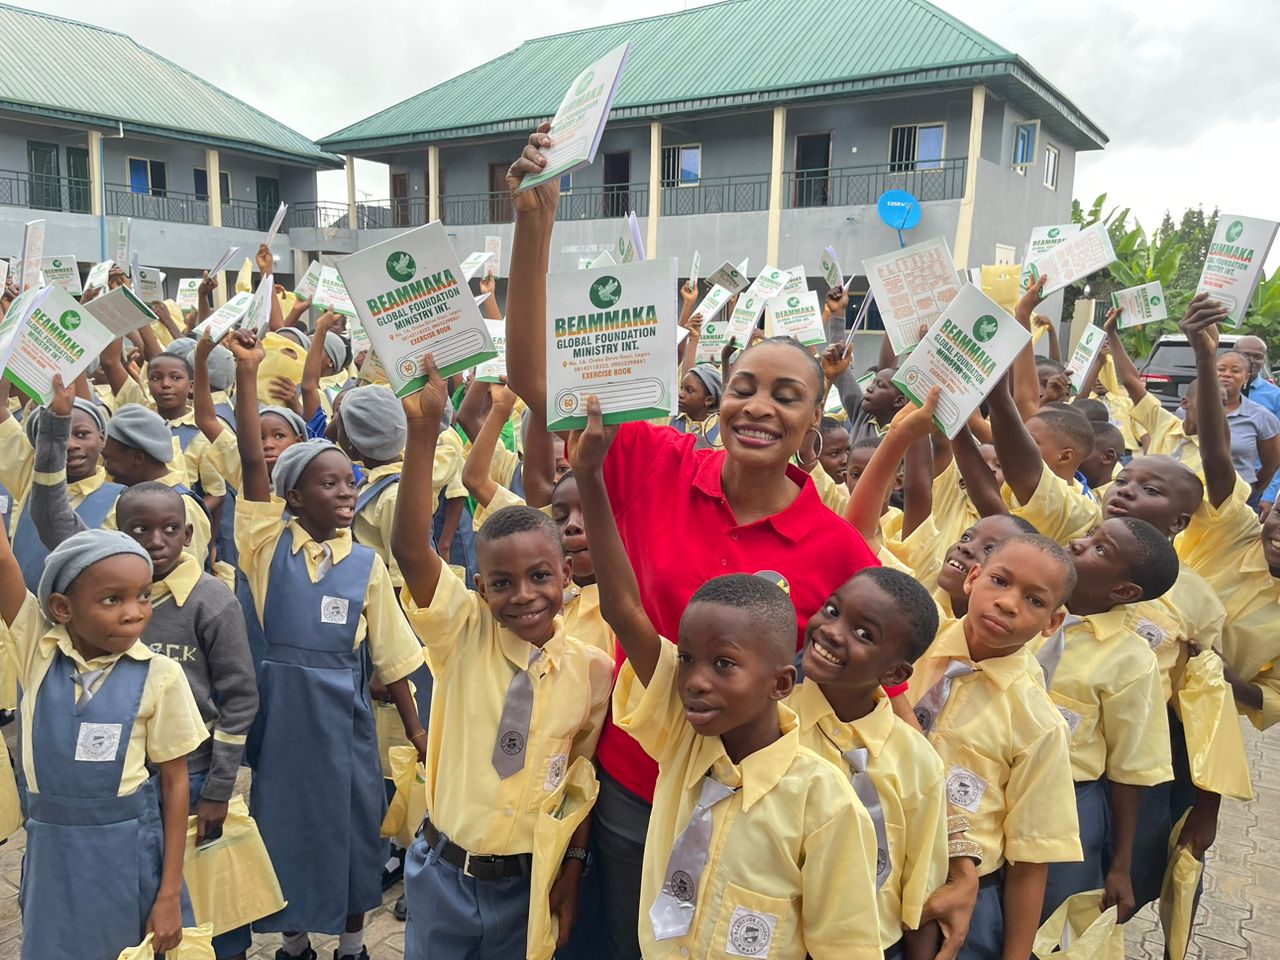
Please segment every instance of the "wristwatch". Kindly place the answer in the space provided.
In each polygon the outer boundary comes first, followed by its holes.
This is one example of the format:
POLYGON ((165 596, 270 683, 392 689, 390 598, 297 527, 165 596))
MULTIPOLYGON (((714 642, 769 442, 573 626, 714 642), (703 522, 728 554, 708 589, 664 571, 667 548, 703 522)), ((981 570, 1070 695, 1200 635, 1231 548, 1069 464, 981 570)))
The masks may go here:
POLYGON ((588 853, 587 849, 580 847, 571 847, 566 850, 564 857, 564 861, 572 860, 576 860, 580 861, 585 865, 588 859, 588 853))

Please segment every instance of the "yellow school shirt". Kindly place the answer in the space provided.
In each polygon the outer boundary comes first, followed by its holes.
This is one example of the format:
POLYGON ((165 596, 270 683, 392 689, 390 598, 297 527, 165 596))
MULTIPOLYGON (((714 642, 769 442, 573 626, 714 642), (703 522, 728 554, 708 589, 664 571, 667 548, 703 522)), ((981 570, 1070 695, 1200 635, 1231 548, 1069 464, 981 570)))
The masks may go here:
POLYGON ((903 928, 918 929, 924 902, 948 879, 947 810, 943 764, 922 734, 895 715, 888 698, 880 697, 870 713, 849 723, 839 720, 819 685, 811 681, 800 684, 785 702, 798 716, 801 744, 852 776, 841 754, 851 749, 865 746, 869 753, 866 769, 880 799, 889 847, 890 872, 878 891, 877 904, 882 948, 886 950, 902 938, 903 928))
POLYGON ((688 722, 678 692, 678 652, 675 644, 663 641, 653 677, 646 688, 640 684, 629 661, 623 665, 613 699, 614 720, 661 765, 646 839, 640 902, 640 946, 645 959, 766 956, 773 960, 835 960, 882 960, 874 882, 875 838, 869 815, 855 796, 846 774, 800 743, 799 720, 788 706, 778 705, 780 739, 733 764, 719 737, 700 737, 688 722), (712 807, 712 834, 708 858, 698 886, 696 909, 688 935, 655 941, 648 913, 663 885, 670 853, 693 813, 707 774, 737 792, 712 807), (754 935, 748 942, 743 928, 750 926, 754 935))
POLYGON ((846 507, 850 498, 850 494, 846 486, 838 484, 830 477, 820 463, 815 466, 810 475, 817 489, 822 503, 839 516, 843 516, 846 507))
POLYGON ((1197 437, 1184 434, 1182 420, 1164 408, 1153 394, 1149 393, 1130 408, 1130 417, 1137 431, 1149 438, 1145 453, 1173 456, 1203 479, 1203 468, 1197 437))
POLYGON ((954 679, 948 699, 929 736, 946 769, 946 787, 949 802, 967 815, 970 825, 967 838, 981 844, 984 859, 977 871, 982 877, 997 871, 1006 861, 1046 863, 1082 860, 1066 723, 1043 688, 1042 670, 1026 646, 1011 654, 975 663, 970 657, 961 619, 945 627, 915 666, 906 696, 914 706, 940 678, 953 658, 976 667, 976 672, 954 679))
POLYGON ((440 432, 433 463, 432 484, 433 503, 439 505, 440 495, 443 490, 447 499, 463 498, 468 495, 461 478, 465 455, 463 444, 456 431, 450 428, 440 432))
POLYGON ((1111 422, 1120 430, 1127 449, 1135 453, 1139 452, 1141 448, 1138 442, 1132 417, 1134 404, 1125 392, 1109 389, 1102 401, 1109 411, 1111 422))
POLYGON ((902 525, 902 513, 898 511, 895 524, 886 529, 882 518, 882 530, 884 549, 904 565, 915 578, 929 589, 934 585, 946 550, 951 545, 942 543, 938 527, 933 516, 927 516, 907 538, 901 537, 902 525))
POLYGON ((0 482, 8 491, 13 500, 13 518, 17 517, 19 507, 23 505, 29 493, 35 458, 34 448, 27 438, 23 424, 10 416, 0 423, 0 482))
POLYGON ((490 477, 501 486, 511 487, 516 467, 520 462, 519 455, 507 449, 500 443, 496 445, 490 465, 490 477))
MULTIPOLYGON (((1064 651, 1053 675, 1049 693, 1069 727, 1071 766, 1073 780, 1080 783, 1098 780, 1105 773, 1110 781, 1137 786, 1152 786, 1172 779, 1169 730, 1159 668, 1149 643, 1126 625, 1129 612, 1123 604, 1107 612, 1086 616, 1066 630, 1064 651)), ((1038 636, 1030 643, 1037 652, 1054 639, 1038 636)))
MULTIPOLYGON (((352 525, 352 534, 357 542, 373 548, 387 566, 393 587, 399 589, 405 582, 391 550, 391 537, 399 486, 399 482, 389 484, 368 504, 356 513, 352 525)), ((365 485, 371 485, 384 477, 400 475, 404 462, 398 461, 372 469, 366 473, 365 485)))
POLYGON ((534 647, 499 625, 482 596, 468 589, 447 566, 442 569, 435 595, 427 608, 419 607, 406 590, 402 596, 409 621, 425 645, 427 662, 434 678, 426 755, 427 806, 432 822, 451 840, 474 854, 503 855, 533 852, 535 822, 540 804, 559 786, 576 757, 592 758, 606 716, 613 675, 613 659, 567 634, 562 617, 556 617, 554 635, 542 648, 543 654, 530 669, 534 693, 524 769, 501 780, 491 762, 508 688, 517 670, 528 668, 534 647))
MULTIPOLYGON (((179 437, 173 436, 174 464, 182 464, 185 470, 186 485, 194 490, 198 482, 206 495, 213 497, 225 496, 227 492, 224 478, 214 467, 209 458, 210 443, 202 432, 198 431, 183 451, 179 437)), ((181 426, 196 426, 194 413, 189 410, 181 416, 165 422, 171 429, 181 426)))
POLYGON ((937 524, 940 548, 938 561, 939 567, 942 562, 942 556, 950 546, 958 542, 963 532, 977 522, 979 515, 965 491, 957 465, 953 461, 933 480, 932 514, 937 524))
POLYGON ((206 454, 208 461, 214 470, 237 490, 243 490, 243 468, 239 453, 237 438, 235 433, 225 427, 209 445, 206 454))
POLYGON ((151 775, 146 765, 163 763, 189 754, 209 736, 181 667, 171 659, 155 654, 140 641, 123 653, 94 658, 86 662, 73 645, 66 628, 46 619, 35 597, 28 593, 17 617, 7 630, 0 631, 9 668, 15 670, 24 694, 21 705, 22 763, 29 790, 39 792, 31 735, 39 689, 54 660, 55 650, 59 650, 73 662, 77 673, 106 668, 105 672, 92 689, 99 688, 121 656, 150 663, 137 714, 129 734, 118 796, 133 794, 151 775))
MULTIPOLYGON (((235 538, 240 556, 240 567, 252 590, 256 610, 261 621, 268 587, 271 564, 279 539, 288 536, 291 553, 303 552, 311 582, 319 582, 318 564, 328 548, 334 565, 341 564, 351 553, 353 540, 349 529, 339 529, 334 539, 322 542, 314 540, 293 517, 282 523, 280 502, 252 501, 240 498, 236 508, 235 538)), ((424 663, 423 651, 400 608, 385 565, 375 553, 367 594, 356 627, 354 649, 368 639, 371 663, 380 679, 385 685, 406 677, 424 663)), ((296 629, 305 630, 308 620, 318 618, 320 611, 300 610, 296 629)))
MULTIPOLYGON (((512 506, 523 506, 527 505, 525 500, 503 485, 498 484, 494 493, 488 505, 482 505, 477 502, 476 509, 473 515, 473 523, 474 529, 478 530, 491 515, 502 509, 512 506)), ((543 508, 545 513, 547 508, 543 508)))
POLYGON ((584 585, 571 584, 565 592, 563 613, 566 633, 593 647, 601 650, 609 656, 612 662, 615 655, 615 640, 613 632, 600 613, 599 585, 593 583, 584 585))
POLYGON ((1078 480, 1067 481, 1053 473, 1046 465, 1042 465, 1041 477, 1031 497, 1026 504, 1021 504, 1007 482, 1001 487, 1001 494, 1011 514, 1021 517, 1034 525, 1041 534, 1064 544, 1088 534, 1102 521, 1100 505, 1097 501, 1085 496, 1078 480))
POLYGON ((1280 672, 1273 666, 1280 658, 1280 583, 1271 575, 1262 550, 1261 525, 1252 509, 1239 496, 1232 496, 1216 509, 1206 499, 1177 543, 1180 558, 1202 576, 1219 597, 1227 613, 1221 652, 1237 674, 1262 689, 1262 711, 1240 709, 1260 731, 1280 722, 1280 672))
MULTIPOLYGON (((191 541, 184 551, 202 564, 207 560, 212 534, 210 518, 203 508, 193 498, 196 494, 190 496, 184 495, 183 499, 187 522, 192 528, 191 541)), ((159 478, 158 482, 171 487, 186 486, 185 470, 181 467, 181 461, 175 461, 179 466, 171 465, 167 474, 159 478)), ((108 520, 114 525, 114 506, 108 520)), ((38 477, 36 482, 42 482, 38 477)))

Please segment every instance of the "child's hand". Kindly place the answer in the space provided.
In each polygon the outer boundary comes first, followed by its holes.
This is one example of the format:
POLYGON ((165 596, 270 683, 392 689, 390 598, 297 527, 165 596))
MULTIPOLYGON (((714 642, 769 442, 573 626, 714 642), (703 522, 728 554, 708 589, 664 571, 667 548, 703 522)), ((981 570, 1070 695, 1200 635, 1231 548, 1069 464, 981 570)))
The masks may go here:
POLYGON ((226 339, 226 346, 230 349, 238 364, 243 364, 252 369, 256 370, 265 355, 265 351, 252 331, 244 330, 236 330, 229 333, 226 339))
POLYGON ((496 281, 492 273, 487 272, 479 281, 479 288, 480 294, 488 294, 492 295, 495 293, 496 281))
POLYGON ((1015 308, 1015 317, 1025 328, 1030 329, 1030 322, 1033 311, 1043 299, 1042 292, 1048 278, 1047 274, 1043 274, 1030 284, 1027 290, 1019 300, 1015 308))
POLYGON ((197 289, 199 298, 204 298, 213 292, 217 285, 216 280, 210 277, 208 271, 203 271, 202 275, 202 279, 197 289))
POLYGON ((821 364, 827 383, 832 383, 849 368, 852 358, 852 350, 846 351, 843 344, 830 344, 824 351, 821 357, 821 364))
POLYGON ((557 948, 563 948, 567 943, 578 914, 578 899, 581 876, 584 868, 581 860, 571 859, 562 864, 560 874, 550 890, 549 905, 551 915, 556 918, 558 927, 557 948))
POLYGON ((95 286, 85 288, 79 301, 82 306, 92 301, 102 292, 101 289, 95 286))
POLYGON ((684 325, 689 331, 690 337, 695 339, 700 338, 703 324, 703 318, 701 314, 695 313, 688 318, 684 325))
POLYGON ((274 258, 266 244, 260 244, 255 258, 258 269, 261 275, 265 276, 273 274, 274 268, 274 258))
POLYGON ((917 406, 908 398, 906 403, 898 410, 890 424, 890 429, 912 442, 931 434, 934 429, 933 417, 938 405, 941 389, 938 385, 930 389, 923 406, 917 406))
POLYGON ((278 375, 270 378, 267 391, 268 396, 274 404, 292 409, 296 408, 298 404, 297 388, 288 378, 278 375))
POLYGON ((1113 306, 1107 312, 1103 325, 1103 329, 1110 335, 1115 334, 1118 320, 1121 313, 1121 309, 1113 306))
POLYGON ((540 212, 554 214, 560 195, 559 178, 553 178, 529 190, 519 191, 520 186, 525 177, 543 171, 547 161, 540 148, 551 147, 550 123, 542 123, 530 137, 520 156, 510 167, 506 175, 506 181, 517 214, 523 213, 532 214, 540 212))
POLYGON ((74 405, 76 394, 74 383, 70 386, 64 385, 63 380, 60 374, 54 374, 52 383, 54 395, 49 405, 49 410, 56 415, 63 417, 67 417, 71 415, 74 405))
POLYGON ((436 366, 433 355, 429 354, 424 359, 424 363, 427 380, 417 393, 403 398, 402 403, 410 427, 425 425, 434 430, 438 429, 447 400, 447 387, 436 366))
POLYGON ((698 290, 696 285, 691 287, 688 283, 680 284, 679 290, 681 299, 687 303, 694 303, 698 298, 698 290))
POLYGON ((979 889, 978 877, 972 860, 952 860, 948 880, 926 900, 921 917, 921 924, 937 921, 943 936, 943 941, 936 960, 954 960, 967 937, 979 889), (968 866, 956 868, 959 862, 968 866))
POLYGON ((179 893, 163 894, 157 896, 147 923, 147 931, 153 934, 152 946, 156 953, 166 953, 176 948, 182 941, 182 921, 180 897, 179 893))
POLYGON ((730 358, 736 349, 736 336, 730 337, 721 350, 721 362, 722 366, 728 363, 730 358))
POLYGON ((1217 810, 1210 805, 1194 803, 1185 821, 1177 841, 1177 848, 1189 848, 1196 859, 1201 859, 1216 840, 1217 820, 1217 810))
POLYGON ((1036 330, 1043 329, 1047 332, 1051 332, 1053 324, 1049 317, 1042 314, 1034 314, 1032 318, 1032 326, 1033 334, 1036 330))
POLYGON ((1203 293, 1196 296, 1189 305, 1186 313, 1179 324, 1179 328, 1195 349, 1216 352, 1218 340, 1217 324, 1225 320, 1229 312, 1226 306, 1212 299, 1211 294, 1203 293))
POLYGON ((123 268, 118 265, 114 265, 109 269, 108 280, 108 290, 114 290, 121 286, 125 286, 132 287, 132 283, 127 277, 123 268))
POLYGON ((315 337, 323 338, 324 334, 334 329, 339 323, 344 318, 331 308, 327 308, 317 321, 315 329, 315 337))
POLYGON ((842 287, 836 287, 829 290, 826 295, 823 307, 825 316, 828 317, 842 315, 846 312, 848 303, 848 292, 842 287))
POLYGON ((1105 910, 1113 905, 1117 906, 1117 923, 1122 923, 1128 920, 1135 910, 1136 904, 1132 883, 1130 869, 1111 869, 1106 876, 1100 909, 1105 910))
POLYGON ((511 412, 514 407, 518 396, 508 387, 505 377, 499 383, 491 384, 490 389, 491 404, 511 412))
POLYGON ((208 800, 202 798, 196 803, 195 814, 197 821, 197 832, 196 841, 197 845, 219 838, 228 812, 228 803, 208 800))
POLYGON ((197 342, 194 354, 195 361, 197 366, 207 363, 208 359, 216 345, 212 339, 208 330, 202 335, 197 342))
POLYGON ((605 458, 617 430, 616 426, 606 427, 603 422, 599 398, 592 394, 587 399, 588 423, 586 428, 571 432, 568 447, 569 458, 575 472, 584 473, 593 475, 602 470, 605 458))

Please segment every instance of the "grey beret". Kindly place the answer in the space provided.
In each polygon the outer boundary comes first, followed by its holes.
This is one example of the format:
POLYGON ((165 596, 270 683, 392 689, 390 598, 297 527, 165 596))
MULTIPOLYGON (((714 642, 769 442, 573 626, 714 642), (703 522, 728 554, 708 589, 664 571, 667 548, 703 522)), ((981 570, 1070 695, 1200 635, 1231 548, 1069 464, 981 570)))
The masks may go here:
POLYGON ((309 351, 311 343, 311 338, 307 333, 300 329, 295 327, 284 327, 274 332, 292 338, 301 345, 304 350, 309 351))
POLYGON ((159 462, 167 464, 173 460, 173 436, 171 430, 159 414, 139 404, 133 403, 119 407, 107 426, 107 436, 130 448, 138 449, 159 462))
POLYGON ((219 391, 228 391, 235 382, 235 374, 236 364, 234 356, 228 348, 221 346, 215 346, 211 352, 207 364, 210 390, 219 391))
POLYGON ((723 393, 724 387, 722 374, 720 370, 711 364, 700 364, 691 368, 690 372, 700 380, 706 390, 713 398, 718 406, 723 393))
POLYGON ((174 340, 164 349, 163 353, 182 357, 191 362, 197 345, 197 341, 189 337, 181 337, 174 340))
MULTIPOLYGON (((102 407, 90 401, 80 397, 76 397, 73 402, 74 408, 86 413, 96 424, 100 432, 106 433, 107 427, 106 412, 102 407)), ((34 447, 36 440, 37 432, 40 419, 45 415, 47 408, 39 407, 32 411, 26 418, 23 425, 28 440, 34 447)))
POLYGON ((338 335, 330 331, 325 333, 324 349, 333 364, 335 372, 342 370, 344 366, 347 350, 345 341, 338 335))
POLYGON ((297 436, 306 439, 307 435, 306 425, 302 417, 294 411, 286 407, 271 405, 265 405, 260 408, 260 415, 273 414, 285 420, 297 436))
POLYGON ((122 532, 102 529, 90 529, 79 532, 64 541, 48 554, 37 592, 40 606, 47 616, 49 598, 54 593, 65 594, 76 578, 93 564, 116 555, 132 554, 145 560, 149 569, 153 569, 151 558, 141 545, 122 532))
POLYGON ((344 432, 356 449, 367 458, 383 461, 395 460, 402 454, 407 437, 407 423, 401 402, 389 388, 381 385, 368 385, 351 390, 345 394, 340 410, 340 418, 344 432))
POLYGON ((276 495, 284 500, 288 491, 296 488, 305 469, 319 455, 331 451, 342 452, 337 446, 326 440, 312 439, 290 445, 278 458, 272 472, 272 486, 276 495))

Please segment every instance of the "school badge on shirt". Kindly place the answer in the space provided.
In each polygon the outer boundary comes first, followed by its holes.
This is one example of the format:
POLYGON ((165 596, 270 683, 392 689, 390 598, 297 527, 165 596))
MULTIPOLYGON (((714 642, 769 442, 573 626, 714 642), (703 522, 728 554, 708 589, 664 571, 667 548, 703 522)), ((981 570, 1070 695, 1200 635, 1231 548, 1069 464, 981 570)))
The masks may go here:
POLYGON ((947 796, 951 803, 973 813, 977 813, 983 796, 987 787, 986 781, 968 769, 954 765, 948 773, 946 784, 947 796))
POLYGON ((1135 632, 1145 640, 1153 651, 1157 649, 1166 641, 1166 632, 1160 627, 1149 619, 1141 618, 1135 626, 1135 632))
POLYGON ((86 762, 111 762, 116 758, 122 733, 122 724, 92 723, 85 722, 80 724, 74 760, 86 762))
POLYGON ((345 598, 337 598, 326 595, 322 597, 321 610, 321 622, 328 624, 344 624, 348 623, 349 601, 345 598))
POLYGON ((731 917, 725 951, 730 955, 757 958, 767 958, 770 952, 771 945, 778 918, 774 915, 755 912, 739 905, 731 917))

